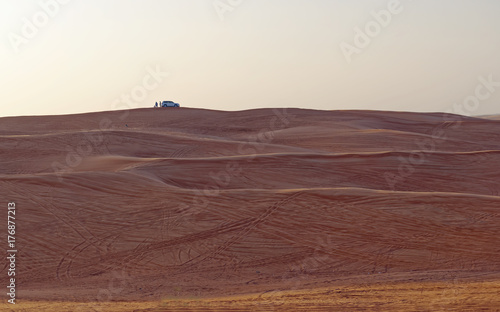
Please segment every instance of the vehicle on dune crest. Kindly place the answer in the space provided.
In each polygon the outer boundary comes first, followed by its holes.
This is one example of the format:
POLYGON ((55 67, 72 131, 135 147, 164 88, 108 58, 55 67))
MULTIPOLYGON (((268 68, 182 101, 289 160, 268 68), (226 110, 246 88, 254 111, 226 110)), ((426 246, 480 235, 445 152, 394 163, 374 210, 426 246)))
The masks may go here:
POLYGON ((160 101, 155 103, 154 108, 161 107, 180 107, 180 104, 172 101, 160 101))
POLYGON ((160 106, 163 107, 180 107, 180 104, 176 103, 172 101, 163 101, 160 106))

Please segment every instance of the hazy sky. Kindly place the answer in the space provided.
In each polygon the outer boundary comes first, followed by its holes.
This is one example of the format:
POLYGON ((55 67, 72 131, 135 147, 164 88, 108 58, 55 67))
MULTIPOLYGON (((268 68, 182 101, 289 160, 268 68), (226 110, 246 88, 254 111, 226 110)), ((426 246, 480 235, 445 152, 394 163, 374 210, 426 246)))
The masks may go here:
POLYGON ((420 111, 449 111, 474 115, 500 113, 500 1, 496 0, 244 0, 40 0, 0 0, 0 106, 0 116, 62 114, 141 107, 152 107, 157 100, 172 100, 189 107, 235 110, 265 107, 298 107, 320 109, 366 109, 420 111))

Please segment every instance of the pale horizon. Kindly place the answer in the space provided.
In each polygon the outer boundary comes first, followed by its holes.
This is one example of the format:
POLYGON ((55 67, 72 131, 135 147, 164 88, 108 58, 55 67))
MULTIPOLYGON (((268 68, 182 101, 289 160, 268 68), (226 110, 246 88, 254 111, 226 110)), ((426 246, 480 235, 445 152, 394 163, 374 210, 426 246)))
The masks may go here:
POLYGON ((0 19, 2 42, 0 46, 1 83, 3 92, 0 116, 61 115, 131 108, 149 108, 160 100, 172 100, 186 107, 232 111, 272 107, 291 107, 326 110, 378 110, 424 112, 446 112, 475 116, 500 114, 500 39, 496 33, 500 28, 500 3, 491 0, 461 1, 361 1, 226 1, 201 0, 181 1, 85 1, 27 0, 0 2, 0 19))

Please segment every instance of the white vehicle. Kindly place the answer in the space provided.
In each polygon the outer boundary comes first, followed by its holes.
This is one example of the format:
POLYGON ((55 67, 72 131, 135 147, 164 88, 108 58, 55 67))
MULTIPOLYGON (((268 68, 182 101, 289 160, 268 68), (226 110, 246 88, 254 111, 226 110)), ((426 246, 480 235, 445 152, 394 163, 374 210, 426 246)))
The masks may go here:
POLYGON ((179 104, 172 101, 164 101, 161 103, 161 107, 180 107, 180 105, 179 104))

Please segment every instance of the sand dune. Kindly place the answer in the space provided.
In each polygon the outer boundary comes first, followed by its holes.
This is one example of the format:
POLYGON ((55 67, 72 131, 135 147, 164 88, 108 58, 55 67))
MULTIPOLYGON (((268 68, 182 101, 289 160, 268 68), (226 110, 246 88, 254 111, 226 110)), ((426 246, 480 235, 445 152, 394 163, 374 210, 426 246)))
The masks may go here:
MULTIPOLYGON (((62 116, 0 118, 0 185, 3 201, 15 201, 18 208, 18 299, 40 302, 74 301, 84 309, 94 301, 148 301, 143 311, 168 311, 165 302, 175 298, 222 304, 224 296, 237 296, 243 310, 282 311, 302 307, 349 307, 354 310, 449 309, 467 303, 471 309, 495 307, 500 265, 500 121, 453 115, 363 111, 322 111, 295 109, 265 109, 231 112, 191 109, 139 109, 126 112, 108 112, 62 116), (429 300, 401 302, 377 308, 376 297, 368 295, 367 302, 358 302, 357 291, 373 292, 381 284, 402 296, 413 296, 408 289, 425 289, 429 300), (295 304, 281 309, 285 297, 295 304), (327 294, 345 291, 351 298, 327 294)), ((7 264, 0 273, 7 276, 7 264)))

